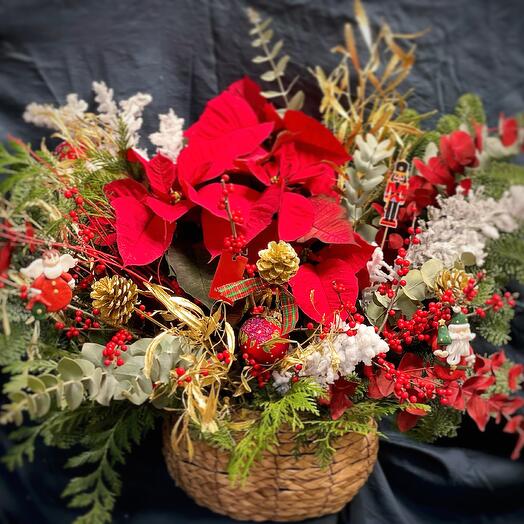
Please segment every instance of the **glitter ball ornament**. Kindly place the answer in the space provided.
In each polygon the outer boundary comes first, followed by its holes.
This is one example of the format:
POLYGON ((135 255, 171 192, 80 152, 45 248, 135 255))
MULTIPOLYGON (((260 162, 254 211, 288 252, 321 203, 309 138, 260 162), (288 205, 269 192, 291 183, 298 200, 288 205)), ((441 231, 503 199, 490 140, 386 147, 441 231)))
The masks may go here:
POLYGON ((300 259, 291 245, 283 241, 276 242, 271 240, 266 249, 259 251, 259 258, 256 264, 258 270, 261 278, 272 284, 276 284, 281 285, 289 281, 298 271, 300 259))
POLYGON ((281 323, 275 318, 268 316, 254 316, 246 321, 240 328, 238 338, 241 352, 248 355, 249 359, 253 359, 259 364, 271 364, 282 358, 288 350, 289 344, 284 342, 270 343, 274 339, 278 339, 282 338, 281 329, 281 323))
POLYGON ((126 323, 130 318, 137 303, 138 293, 137 287, 131 280, 115 275, 111 277, 105 277, 95 282, 92 286, 92 291, 90 295, 93 300, 93 308, 98 309, 102 319, 112 324, 121 325, 126 323))

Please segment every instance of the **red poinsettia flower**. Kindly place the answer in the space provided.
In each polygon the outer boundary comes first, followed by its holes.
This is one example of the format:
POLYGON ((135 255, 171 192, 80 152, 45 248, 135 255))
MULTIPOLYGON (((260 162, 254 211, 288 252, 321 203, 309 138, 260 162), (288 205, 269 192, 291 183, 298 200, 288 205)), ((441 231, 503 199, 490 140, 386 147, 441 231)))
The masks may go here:
MULTIPOLYGON (((344 304, 354 304, 358 294, 358 280, 356 275, 365 265, 371 256, 375 248, 355 234, 355 245, 333 245, 323 248, 317 255, 319 263, 315 264, 309 263, 301 264, 298 272, 290 281, 292 292, 298 306, 309 317, 318 322, 327 322, 331 321, 335 313, 341 310, 341 299, 344 304), (335 290, 334 283, 342 286, 338 292, 335 290)), ((347 313, 341 311, 340 315, 342 319, 346 319, 347 313)))
POLYGON ((519 129, 518 122, 516 118, 505 118, 504 114, 501 114, 499 118, 499 133, 502 144, 506 147, 512 146, 518 139, 519 129))
POLYGON ((245 79, 234 84, 209 102, 199 120, 184 133, 188 140, 188 145, 181 153, 178 159, 180 180, 191 198, 192 191, 197 185, 213 179, 234 168, 237 161, 265 155, 266 151, 260 145, 269 137, 275 126, 275 119, 268 120, 268 116, 271 112, 267 104, 258 93, 252 82, 245 79))
POLYGON ((314 200, 297 191, 306 189, 311 196, 322 195, 336 197, 335 187, 336 178, 333 166, 347 162, 350 158, 342 145, 329 130, 315 120, 298 111, 288 111, 283 120, 284 131, 280 134, 271 157, 248 163, 248 167, 253 175, 266 186, 275 185, 280 191, 278 205, 275 210, 278 214, 278 230, 280 239, 290 241, 299 239, 303 241, 314 236, 310 232, 315 229, 314 237, 332 243, 347 243, 351 241, 351 232, 342 216, 342 209, 335 200, 314 200), (330 229, 332 233, 328 241, 325 236, 330 229))
MULTIPOLYGON (((232 184, 233 191, 228 194, 230 207, 233 212, 238 213, 242 216, 243 222, 236 225, 237 233, 243 235, 246 243, 249 243, 263 231, 270 226, 275 211, 278 207, 279 195, 278 188, 270 187, 263 194, 249 187, 238 184, 232 184)), ((201 218, 205 246, 213 258, 221 253, 224 247, 224 239, 231 235, 231 227, 226 211, 220 208, 219 204, 222 194, 222 186, 219 182, 203 186, 200 190, 193 193, 193 202, 203 207, 201 218)))
POLYGON ((443 159, 439 156, 435 156, 428 160, 427 164, 424 164, 420 159, 416 158, 414 160, 414 164, 419 174, 434 186, 442 185, 445 186, 449 195, 454 194, 455 184, 455 179, 443 159))
MULTIPOLYGON (((484 394, 490 386, 494 384, 497 379, 493 376, 473 376, 466 380, 462 386, 460 392, 468 414, 475 422, 480 431, 484 431, 490 415, 490 408, 489 399, 485 398, 484 394)), ((454 407, 461 404, 461 400, 457 396, 454 407)))
POLYGON ((315 237, 327 242, 348 243, 351 239, 351 230, 343 216, 343 208, 333 199, 307 197, 297 191, 302 188, 309 189, 310 194, 332 194, 335 183, 335 174, 333 168, 325 162, 311 153, 303 150, 294 142, 287 142, 281 145, 271 160, 261 164, 253 161, 248 166, 253 174, 260 181, 267 186, 272 186, 278 188, 278 198, 275 202, 274 212, 278 214, 278 230, 279 238, 286 241, 294 241, 309 234, 315 225, 315 237), (329 241, 325 235, 330 234, 329 241), (325 220, 335 222, 329 224, 325 220), (329 229, 328 225, 334 226, 329 229))
POLYGON ((329 406, 330 414, 332 420, 338 420, 353 403, 350 398, 354 393, 358 384, 355 382, 348 381, 344 378, 340 376, 334 383, 329 386, 328 396, 319 400, 319 403, 323 405, 329 406))
POLYGON ((248 77, 245 77, 240 80, 235 82, 229 86, 228 90, 233 93, 245 99, 250 106, 255 112, 260 122, 272 122, 274 125, 274 132, 283 128, 283 122, 275 108, 266 98, 262 96, 260 87, 248 77))
MULTIPOLYGON (((373 399, 380 399, 394 395, 401 401, 401 398, 395 389, 395 382, 389 378, 385 378, 388 372, 384 369, 380 368, 374 374, 373 369, 369 369, 368 376, 369 380, 368 387, 368 396, 373 399)), ((421 417, 427 415, 428 412, 423 409, 413 406, 409 406, 397 414, 396 422, 400 431, 404 432, 413 428, 421 417)), ((398 366, 398 372, 407 373, 410 377, 422 378, 424 367, 423 359, 418 355, 411 353, 406 353, 402 358, 398 366)), ((415 389, 407 390, 409 396, 416 395, 417 391, 415 389)))
POLYGON ((524 377, 524 364, 514 364, 510 369, 508 373, 508 386, 512 391, 516 391, 519 387, 520 383, 524 377))
POLYGON ((516 415, 509 420, 504 428, 503 432, 510 433, 515 433, 519 436, 515 447, 512 453, 511 458, 516 461, 519 458, 521 451, 524 447, 524 415, 516 415))
POLYGON ((176 220, 185 214, 194 205, 186 199, 181 191, 177 191, 177 172, 175 164, 162 154, 158 154, 148 161, 131 149, 128 153, 128 160, 140 163, 143 167, 150 189, 130 178, 113 181, 105 186, 104 190, 116 214, 115 225, 118 249, 125 265, 145 265, 155 260, 164 254, 171 243, 176 225, 176 220))
POLYGON ((478 165, 478 160, 476 153, 475 143, 471 135, 464 131, 457 130, 448 135, 440 137, 440 154, 442 159, 453 173, 463 173, 466 167, 474 167, 478 165))
POLYGON ((406 195, 406 201, 405 208, 400 208, 403 209, 410 210, 411 214, 408 213, 407 218, 411 221, 413 214, 417 215, 429 205, 433 204, 438 193, 437 192, 433 184, 422 177, 415 175, 410 177, 408 191, 406 195))

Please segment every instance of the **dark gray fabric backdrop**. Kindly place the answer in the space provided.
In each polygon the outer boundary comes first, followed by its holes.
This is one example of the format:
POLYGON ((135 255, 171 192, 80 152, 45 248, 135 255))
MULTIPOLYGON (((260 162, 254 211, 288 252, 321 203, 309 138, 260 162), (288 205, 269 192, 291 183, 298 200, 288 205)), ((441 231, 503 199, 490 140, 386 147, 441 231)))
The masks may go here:
MULTIPOLYGON (((198 117, 208 99, 242 75, 256 76, 258 69, 249 61, 252 55, 243 10, 248 4, 274 19, 274 30, 286 40, 285 49, 293 58, 287 74, 300 74, 308 99, 308 109, 314 111, 319 99, 307 68, 318 63, 327 66, 335 62, 328 50, 341 40, 343 22, 352 19, 352 0, 281 0, 248 2, 244 0, 0 0, 0 140, 10 133, 37 144, 43 132, 21 121, 24 106, 31 101, 59 103, 72 91, 91 101, 90 85, 93 80, 105 80, 121 98, 142 90, 155 97, 145 116, 145 132, 152 132, 157 126, 157 115, 171 107, 191 123, 198 117)), ((457 440, 432 446, 420 445, 392 432, 381 446, 379 462, 366 487, 340 516, 329 517, 316 522, 362 524, 476 523, 515 524, 524 522, 524 463, 508 460, 513 440, 490 426, 483 435, 468 423, 457 440)), ((419 110, 450 110, 459 94, 472 90, 484 98, 493 125, 500 110, 508 114, 524 110, 524 3, 520 0, 368 0, 365 5, 375 28, 383 18, 397 31, 409 32, 433 27, 420 41, 418 59, 408 86, 416 88, 411 103, 419 110)), ((173 487, 161 460, 159 433, 155 434, 132 456, 123 471, 124 489, 115 514, 115 522, 137 524, 184 523, 224 523, 230 521, 199 508, 173 487)), ((67 480, 63 454, 43 448, 35 463, 12 475, 0 465, 0 521, 4 523, 67 523, 75 514, 58 497, 67 480)), ((524 361, 524 331, 521 311, 510 353, 516 360, 524 361)), ((3 429, 1 446, 7 446, 3 429)))

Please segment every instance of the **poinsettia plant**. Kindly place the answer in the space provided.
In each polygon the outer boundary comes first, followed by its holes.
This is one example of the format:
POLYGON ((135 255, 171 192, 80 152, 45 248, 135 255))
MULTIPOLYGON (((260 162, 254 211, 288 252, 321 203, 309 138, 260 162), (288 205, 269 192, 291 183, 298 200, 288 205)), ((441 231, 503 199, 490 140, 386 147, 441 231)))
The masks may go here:
POLYGON ((380 53, 392 57, 381 73, 354 57, 356 46, 335 49, 343 58, 333 72, 314 69, 322 96, 320 122, 299 110, 304 94, 284 85, 286 57, 275 62, 281 44, 269 49, 272 34, 258 17, 252 18, 258 37, 253 44, 266 52, 254 61, 275 66, 262 77, 278 87, 265 91, 248 77, 235 82, 208 103, 199 119, 184 130, 184 122, 172 111, 160 117, 160 130, 149 137, 157 151, 146 151, 138 133, 148 96, 140 93, 118 105, 104 83, 93 83, 98 112, 87 112, 87 104, 71 94, 63 107, 29 104, 24 119, 53 128, 55 144, 34 151, 17 139, 0 149, 0 166, 4 169, 0 253, 0 292, 4 329, 0 359, 10 378, 4 387, 9 400, 2 408, 1 423, 30 424, 13 434, 14 444, 5 460, 12 467, 31 455, 38 435, 51 445, 71 446, 80 428, 88 428, 80 440, 88 450, 70 464, 100 463, 96 470, 73 481, 66 491, 75 506, 87 507, 92 522, 107 522, 114 497, 102 494, 119 489, 113 466, 159 415, 176 415, 172 442, 190 447, 196 438, 231 450, 231 478, 242 479, 262 451, 256 431, 276 437, 284 423, 296 428, 298 442, 318 431, 319 456, 329 459, 333 441, 344 432, 376 432, 379 418, 394 415, 399 430, 426 441, 455 434, 463 414, 472 418, 482 432, 490 421, 504 424, 504 431, 518 436, 513 459, 524 445, 521 387, 524 365, 510 361, 502 351, 479 356, 473 346, 478 335, 498 346, 506 344, 518 297, 505 289, 510 278, 523 279, 524 170, 508 161, 524 147, 524 128, 520 119, 501 116, 497 130, 489 129, 480 100, 472 94, 461 97, 453 114, 442 116, 434 130, 423 129, 424 116, 409 108, 399 87, 412 65, 401 38, 385 26, 369 49, 368 64, 375 64, 380 53), (295 400, 278 418, 262 416, 290 397, 295 400), (359 92, 346 94, 350 66, 359 81, 359 92))

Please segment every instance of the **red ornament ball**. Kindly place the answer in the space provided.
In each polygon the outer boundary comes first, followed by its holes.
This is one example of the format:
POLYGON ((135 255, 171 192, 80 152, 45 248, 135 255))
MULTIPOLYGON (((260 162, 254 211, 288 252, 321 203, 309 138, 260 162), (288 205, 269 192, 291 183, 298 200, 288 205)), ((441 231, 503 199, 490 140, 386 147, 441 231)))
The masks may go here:
POLYGON ((241 327, 239 331, 239 337, 240 351, 248 356, 248 360, 252 359, 261 364, 271 364, 284 357, 289 347, 289 343, 279 342, 272 344, 269 342, 273 339, 277 339, 282 337, 281 324, 277 319, 266 316, 255 316, 248 319, 241 327))

